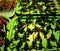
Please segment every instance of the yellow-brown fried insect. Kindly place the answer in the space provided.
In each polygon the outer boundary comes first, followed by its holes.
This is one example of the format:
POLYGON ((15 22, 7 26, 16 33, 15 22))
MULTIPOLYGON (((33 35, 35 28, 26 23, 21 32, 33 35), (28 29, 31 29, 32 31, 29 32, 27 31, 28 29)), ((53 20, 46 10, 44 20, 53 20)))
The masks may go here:
POLYGON ((16 6, 17 0, 3 0, 1 1, 0 2, 0 11, 9 11, 15 8, 16 6))
POLYGON ((0 44, 1 46, 4 42, 4 38, 0 36, 0 44))
POLYGON ((2 31, 3 27, 7 22, 6 18, 5 18, 1 16, 0 17, 0 31, 2 31))

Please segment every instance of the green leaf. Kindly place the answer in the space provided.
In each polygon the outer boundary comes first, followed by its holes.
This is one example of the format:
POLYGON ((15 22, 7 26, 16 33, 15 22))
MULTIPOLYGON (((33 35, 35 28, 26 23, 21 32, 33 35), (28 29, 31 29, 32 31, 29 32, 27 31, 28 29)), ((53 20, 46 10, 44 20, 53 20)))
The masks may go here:
POLYGON ((7 51, 11 51, 12 50, 8 47, 7 46, 7 51))
POLYGON ((46 6, 43 6, 43 10, 47 9, 46 8, 46 6))
POLYGON ((13 40, 13 42, 12 40, 13 44, 17 45, 18 44, 20 40, 13 40))
POLYGON ((12 49, 17 46, 13 43, 10 43, 9 48, 12 49))
POLYGON ((60 35, 59 31, 55 31, 57 32, 54 32, 54 35, 57 41, 59 40, 59 35, 60 35))
POLYGON ((50 42, 52 46, 56 46, 57 48, 56 42, 50 41, 50 42))
POLYGON ((41 26, 39 24, 35 24, 36 27, 40 28, 41 26))
POLYGON ((38 2, 39 5, 41 5, 45 3, 41 1, 42 2, 38 2))
POLYGON ((20 48, 20 49, 24 48, 25 44, 25 42, 23 42, 21 47, 20 48))
POLYGON ((45 39, 42 39, 42 43, 43 47, 45 47, 46 49, 47 45, 47 39, 43 38, 45 39))
POLYGON ((56 25, 51 24, 51 28, 54 29, 55 29, 56 25))
POLYGON ((21 39, 24 35, 24 34, 18 33, 18 35, 21 39))
POLYGON ((25 33, 27 30, 27 25, 24 29, 25 33))
POLYGON ((18 14, 20 14, 20 9, 21 11, 22 6, 20 6, 20 2, 18 0, 17 5, 15 9, 15 12, 18 14))
POLYGON ((4 46, 3 44, 0 48, 1 51, 4 51, 4 46))
POLYGON ((6 36, 10 41, 13 37, 14 38, 15 31, 14 27, 16 26, 17 22, 17 17, 14 17, 13 19, 8 22, 7 27, 9 31, 7 31, 7 36, 6 36))
POLYGON ((13 51, 17 51, 17 49, 15 48, 13 49, 11 50, 13 51))

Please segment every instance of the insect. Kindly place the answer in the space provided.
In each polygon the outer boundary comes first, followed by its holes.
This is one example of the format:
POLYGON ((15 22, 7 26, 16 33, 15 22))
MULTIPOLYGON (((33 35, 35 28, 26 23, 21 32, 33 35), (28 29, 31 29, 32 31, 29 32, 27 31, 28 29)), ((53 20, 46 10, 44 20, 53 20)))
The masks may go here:
POLYGON ((6 18, 5 18, 1 16, 0 17, 0 31, 2 31, 3 27, 7 22, 6 18))
POLYGON ((0 3, 0 11, 9 11, 15 8, 16 4, 16 1, 18 0, 1 0, 0 3))
POLYGON ((4 39, 0 36, 0 44, 1 46, 4 42, 4 39))

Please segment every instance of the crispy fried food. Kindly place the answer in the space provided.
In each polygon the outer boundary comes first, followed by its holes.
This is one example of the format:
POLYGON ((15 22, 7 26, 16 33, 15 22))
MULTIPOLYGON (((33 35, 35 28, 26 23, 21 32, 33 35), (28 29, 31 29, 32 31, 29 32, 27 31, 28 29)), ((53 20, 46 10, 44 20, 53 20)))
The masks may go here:
POLYGON ((1 1, 0 2, 0 12, 1 10, 5 11, 9 11, 15 8, 16 6, 17 0, 3 0, 1 1))
POLYGON ((1 16, 0 17, 0 31, 2 31, 3 27, 7 22, 6 18, 5 18, 1 16))

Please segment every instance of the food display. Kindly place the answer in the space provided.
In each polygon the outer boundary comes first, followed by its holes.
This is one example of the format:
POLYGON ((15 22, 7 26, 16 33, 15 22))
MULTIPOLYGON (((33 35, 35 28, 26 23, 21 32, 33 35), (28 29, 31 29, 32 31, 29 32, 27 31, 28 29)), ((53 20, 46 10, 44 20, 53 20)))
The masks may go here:
POLYGON ((60 7, 59 0, 0 0, 0 51, 57 51, 55 50, 60 51, 60 7))

